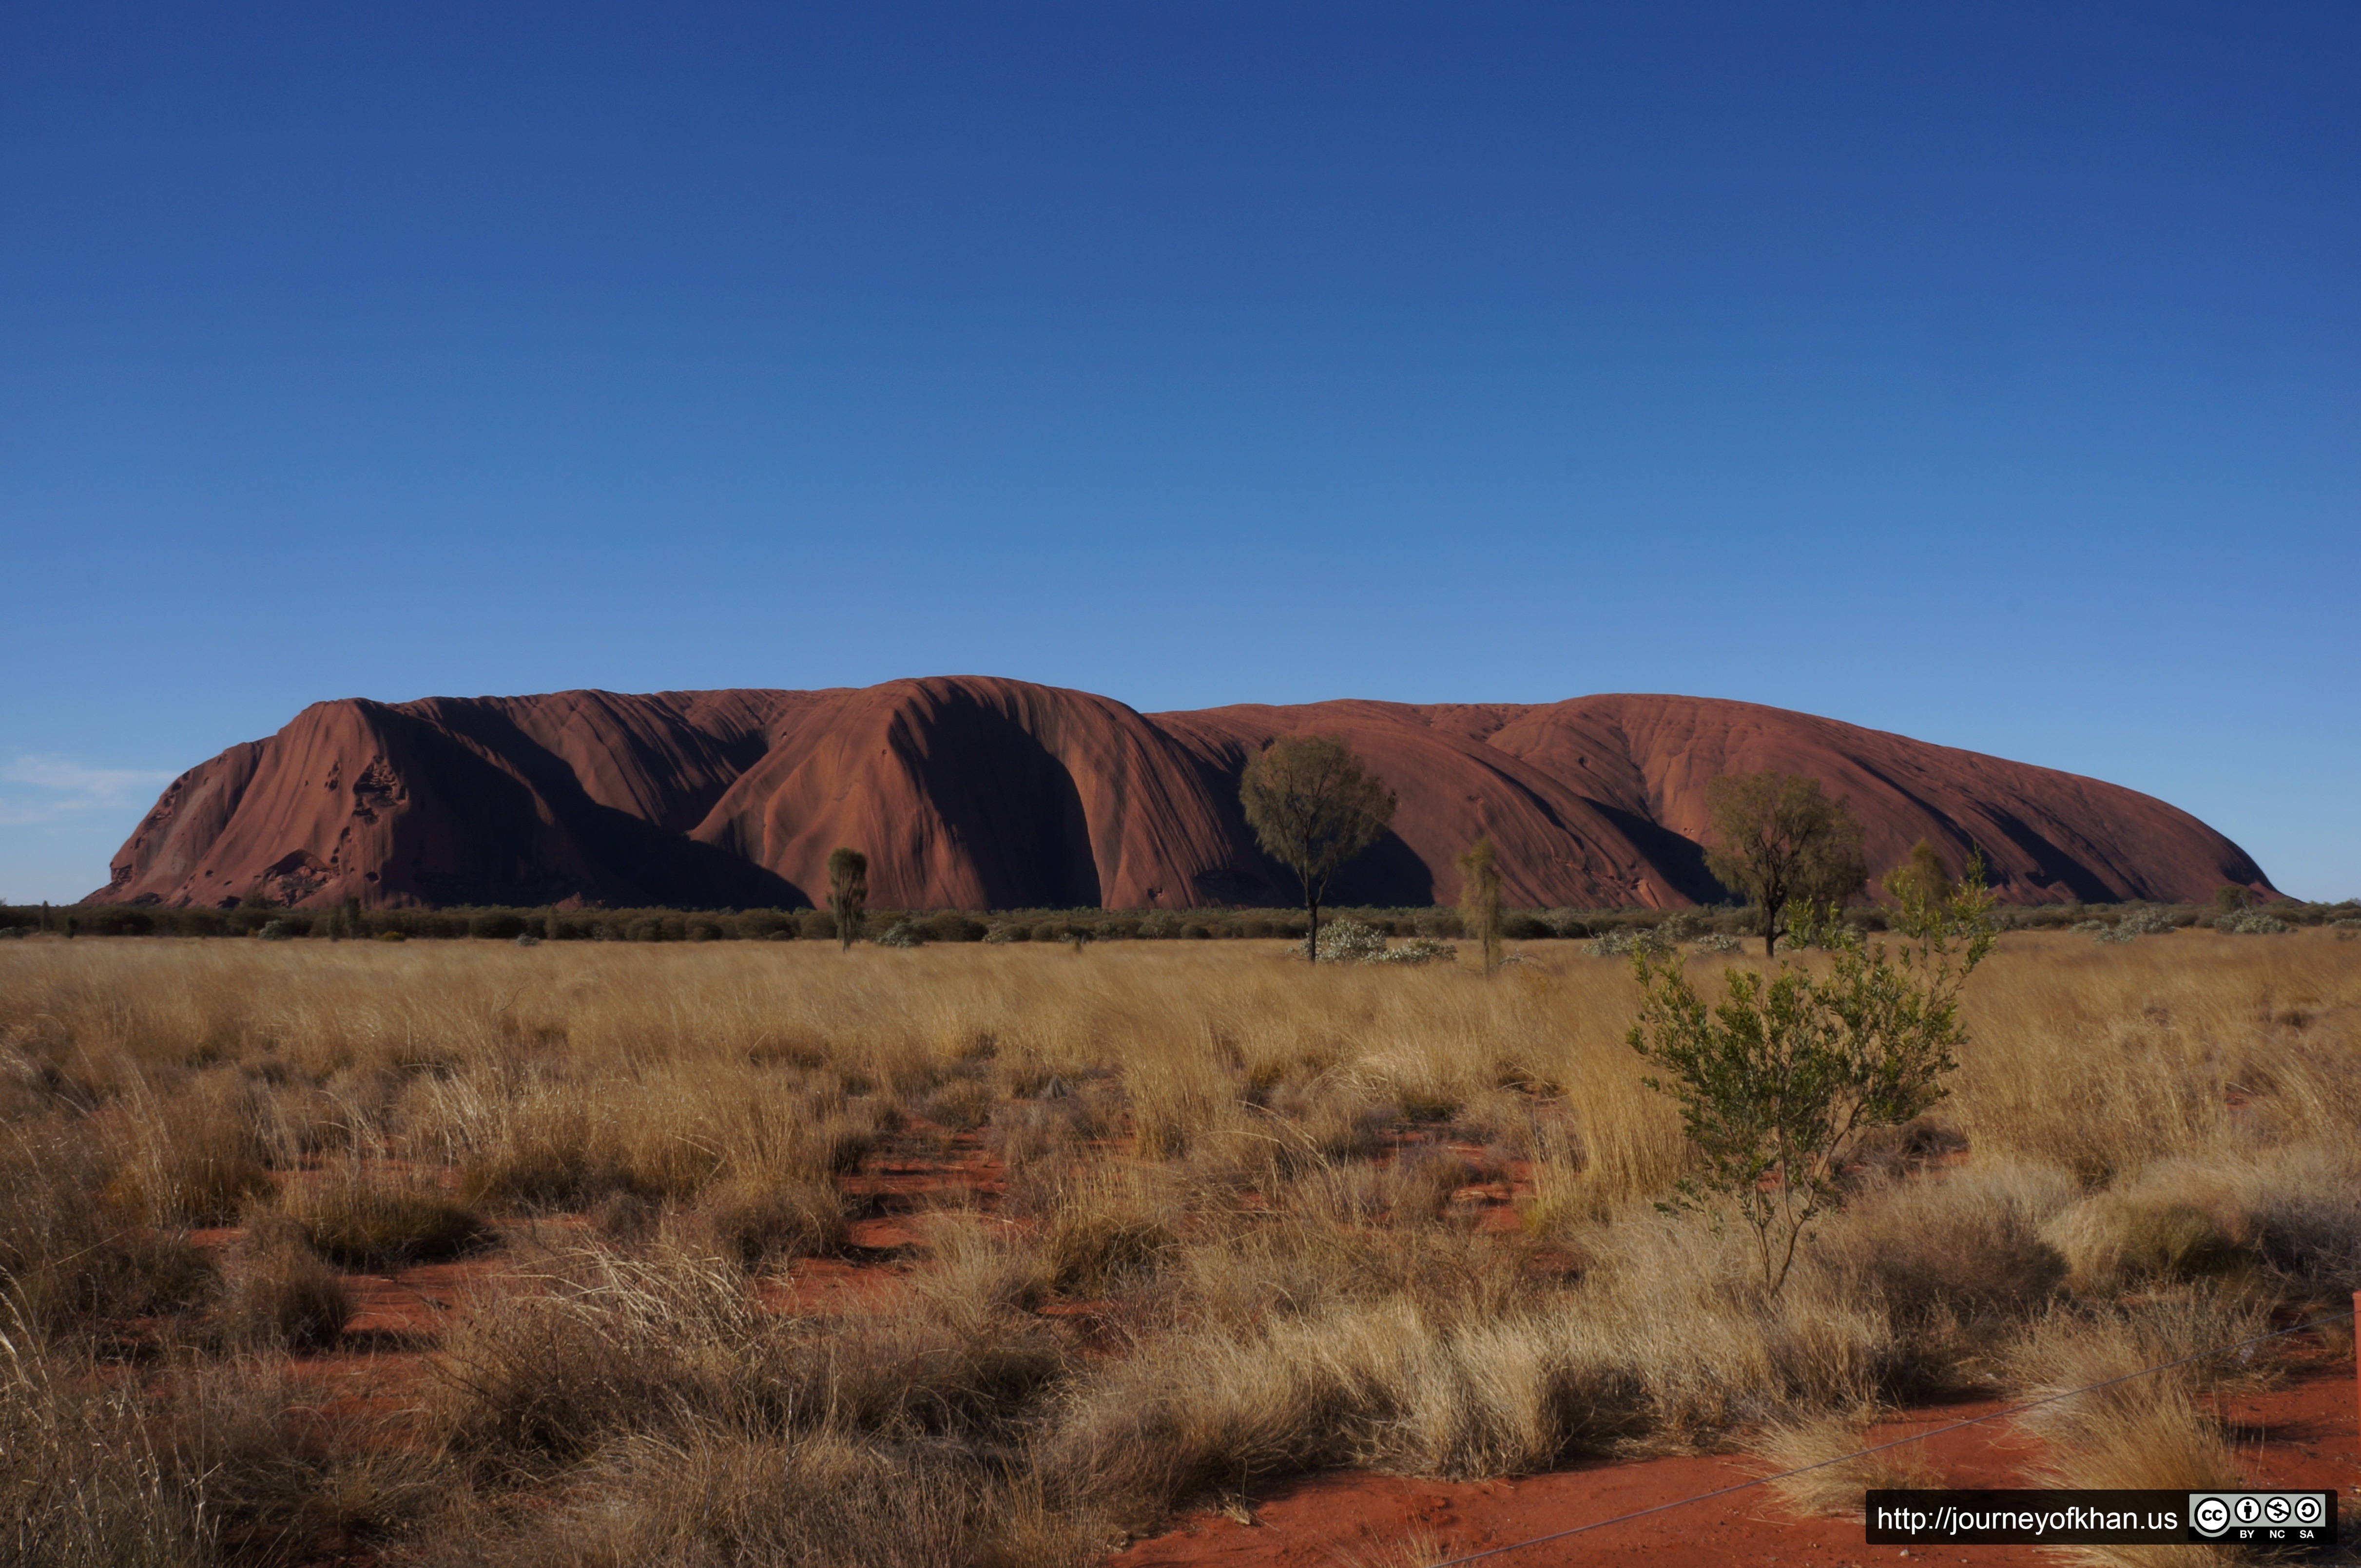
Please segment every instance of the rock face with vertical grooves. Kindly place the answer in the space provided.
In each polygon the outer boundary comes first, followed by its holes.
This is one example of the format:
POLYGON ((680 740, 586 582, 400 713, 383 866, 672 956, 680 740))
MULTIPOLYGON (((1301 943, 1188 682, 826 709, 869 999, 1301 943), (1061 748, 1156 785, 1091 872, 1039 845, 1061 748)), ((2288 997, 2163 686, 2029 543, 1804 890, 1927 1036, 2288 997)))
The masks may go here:
POLYGON ((228 905, 254 890, 285 905, 577 904, 796 907, 825 896, 825 859, 840 844, 866 851, 878 907, 1180 907, 1295 902, 1293 882, 1257 850, 1237 802, 1246 760, 1275 735, 1317 731, 1345 737, 1400 796, 1391 833, 1338 875, 1334 902, 1415 905, 1456 897, 1454 857, 1482 832, 1499 844, 1507 900, 1517 906, 1687 906, 1723 895, 1704 867, 1705 784, 1720 773, 1774 769, 1817 777, 1863 820, 1872 866, 1895 864, 1925 836, 1958 862, 1981 847, 2007 901, 2204 900, 2225 882, 2274 892, 2251 857, 2191 815, 2123 787, 1770 707, 1680 696, 1596 696, 1545 705, 1401 705, 1363 701, 1145 715, 1103 696, 991 677, 933 677, 856 689, 433 698, 396 705, 353 698, 313 705, 272 738, 235 746, 175 780, 119 852, 94 902, 228 905))

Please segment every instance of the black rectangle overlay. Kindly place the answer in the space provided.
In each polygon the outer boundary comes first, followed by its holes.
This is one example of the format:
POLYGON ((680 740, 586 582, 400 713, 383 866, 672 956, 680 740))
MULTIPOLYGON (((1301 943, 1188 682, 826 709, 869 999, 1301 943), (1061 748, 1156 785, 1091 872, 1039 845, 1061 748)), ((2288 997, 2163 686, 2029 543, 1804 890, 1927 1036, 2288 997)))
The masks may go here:
POLYGON ((2334 1542, 2337 1537, 2334 1492, 2259 1489, 2232 1490, 1872 1490, 1866 1494, 1866 1544, 2114 1545, 2208 1543, 2301 1547, 2334 1542))

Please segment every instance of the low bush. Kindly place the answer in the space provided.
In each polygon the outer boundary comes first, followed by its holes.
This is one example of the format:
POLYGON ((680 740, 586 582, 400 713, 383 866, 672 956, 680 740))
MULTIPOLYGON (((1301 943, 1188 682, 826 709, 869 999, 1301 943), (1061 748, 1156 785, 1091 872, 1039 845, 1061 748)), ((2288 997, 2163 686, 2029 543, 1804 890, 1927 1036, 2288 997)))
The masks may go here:
POLYGON ((1159 1194, 1137 1179, 1103 1174, 1072 1184, 1061 1191, 1038 1241, 1044 1277, 1051 1288, 1062 1294, 1098 1298, 1152 1276, 1170 1258, 1179 1241, 1180 1217, 1169 1194, 1159 1194))
POLYGON ((354 1312, 354 1297, 341 1275, 308 1249, 269 1235, 245 1245, 230 1266, 214 1321, 230 1343, 280 1346, 296 1351, 316 1351, 335 1344, 354 1312))
POLYGON ((983 940, 988 931, 985 924, 956 911, 945 911, 933 916, 924 923, 928 939, 939 942, 971 942, 983 940))
POLYGON ((374 1178, 355 1169, 309 1186, 292 1184, 281 1199, 280 1211, 302 1226, 307 1245, 323 1255, 346 1267, 378 1269, 454 1256, 469 1249, 489 1235, 487 1227, 471 1211, 429 1184, 374 1178))
POLYGON ((719 1253, 751 1269, 793 1259, 840 1251, 849 1237, 847 1208, 841 1194, 831 1185, 813 1181, 739 1179, 719 1183, 704 1193, 691 1217, 697 1234, 719 1253))
POLYGON ((1752 1450, 1776 1475, 1771 1487, 1795 1510, 1809 1516, 1861 1518, 1867 1492, 1873 1489, 1938 1489, 1944 1484, 1940 1474, 1920 1443, 1865 1453, 1873 1444, 1867 1423, 1855 1414, 1831 1412, 1770 1423, 1755 1440, 1752 1450))
POLYGON ((1657 956, 1670 952, 1670 945, 1653 927, 1625 926, 1616 927, 1586 944, 1585 954, 1596 958, 1627 957, 1638 952, 1657 956))
POLYGON ((1420 937, 1412 938, 1397 947, 1388 948, 1371 958, 1370 962, 1414 966, 1435 962, 1455 962, 1457 957, 1457 948, 1451 943, 1435 938, 1420 937))
POLYGON ((1328 962, 1369 962, 1386 952, 1386 938, 1370 927, 1355 922, 1339 920, 1323 927, 1318 945, 1319 959, 1328 962))

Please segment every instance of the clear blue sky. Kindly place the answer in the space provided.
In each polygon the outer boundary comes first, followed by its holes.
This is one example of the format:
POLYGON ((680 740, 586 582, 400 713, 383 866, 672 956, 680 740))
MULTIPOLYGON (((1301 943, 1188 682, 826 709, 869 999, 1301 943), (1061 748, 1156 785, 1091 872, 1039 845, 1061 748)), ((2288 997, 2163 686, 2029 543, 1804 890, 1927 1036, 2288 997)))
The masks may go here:
POLYGON ((169 775, 325 697, 870 683, 908 674, 992 673, 1102 691, 1143 709, 1333 698, 1548 700, 1598 691, 1679 692, 1762 701, 2108 778, 2198 812, 2300 895, 2361 894, 2361 6, 1625 5, 128 5, 78 0, 0 7, 0 896, 78 896, 169 775))

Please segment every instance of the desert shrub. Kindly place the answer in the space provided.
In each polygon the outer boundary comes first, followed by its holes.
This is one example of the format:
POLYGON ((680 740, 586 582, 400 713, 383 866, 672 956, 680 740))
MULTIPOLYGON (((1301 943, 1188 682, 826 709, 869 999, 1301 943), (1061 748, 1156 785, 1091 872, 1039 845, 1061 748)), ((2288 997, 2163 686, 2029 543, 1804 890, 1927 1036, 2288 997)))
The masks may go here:
POLYGON ((141 1089, 119 1165, 104 1196, 117 1212, 155 1225, 229 1223, 251 1199, 273 1190, 273 1179, 266 1163, 269 1152, 260 1132, 265 1114, 254 1088, 234 1073, 214 1070, 166 1091, 141 1089))
POLYGON ((1404 1147, 1386 1169, 1387 1206, 1397 1222, 1431 1221, 1439 1215, 1455 1192, 1477 1179, 1477 1172, 1461 1155, 1434 1145, 1420 1144, 1404 1147))
POLYGON ((45 1348, 20 1324, 0 1316, 0 1453, 7 1455, 8 1561, 33 1568, 98 1568, 113 1564, 173 1564, 203 1562, 218 1533, 218 1523, 204 1517, 203 1487, 171 1463, 170 1446, 137 1379, 93 1379, 70 1359, 45 1348))
POLYGON ((1058 1518, 995 1471, 953 1451, 878 1445, 836 1431, 786 1438, 725 1428, 696 1428, 675 1440, 633 1435, 603 1451, 583 1473, 582 1496, 531 1523, 477 1520, 412 1560, 422 1567, 496 1562, 522 1568, 636 1568, 643 1564, 792 1563, 830 1568, 935 1568, 952 1563, 1079 1568, 1103 1544, 1080 1520, 1058 1518))
POLYGON ((786 1024, 766 1032, 748 1049, 747 1058, 751 1065, 766 1068, 789 1068, 807 1072, 822 1066, 829 1059, 826 1038, 807 1026, 786 1024))
POLYGON ((801 939, 819 941, 836 939, 838 935, 836 918, 826 910, 816 908, 803 911, 796 916, 796 929, 801 939))
POLYGON ((374 939, 382 943, 404 943, 408 938, 406 934, 400 930, 387 930, 377 933, 374 939))
POLYGON ((2242 909, 2218 916, 2213 928, 2225 934, 2286 934, 2294 928, 2288 922, 2260 909, 2242 909))
POLYGON ((1386 938, 1370 927, 1354 921, 1339 920, 1323 927, 1319 944, 1319 955, 1322 960, 1338 962, 1368 962, 1386 952, 1386 938))
POLYGON ((321 1350, 335 1343, 354 1311, 353 1296, 342 1277, 316 1255, 290 1237, 269 1230, 249 1234, 227 1270, 225 1290, 214 1317, 219 1331, 232 1343, 282 1346, 296 1351, 321 1350))
POLYGON ((1071 1095, 1049 1101, 1004 1101, 992 1107, 986 1136, 987 1145, 999 1152, 1006 1167, 1013 1172, 1044 1160, 1071 1159, 1083 1146, 1086 1136, 1080 1102, 1071 1095))
POLYGON ((1531 914, 1513 914, 1506 916, 1502 924, 1502 936, 1512 940, 1536 940, 1554 938, 1557 934, 1545 919, 1531 914))
POLYGON ((591 1247, 562 1255, 503 1287, 500 1310, 464 1314, 445 1340, 448 1370, 426 1412, 431 1431, 457 1456, 507 1474, 588 1456, 609 1442, 637 1433, 675 1439, 708 1424, 775 1434, 835 1430, 910 1438, 1007 1429, 1059 1367, 1057 1349, 1041 1324, 989 1312, 976 1301, 929 1303, 840 1320, 776 1317, 752 1299, 734 1264, 662 1247, 643 1258, 591 1247))
POLYGON ((430 1184, 374 1178, 355 1168, 312 1185, 292 1184, 280 1198, 280 1211, 300 1224, 309 1245, 324 1256, 347 1267, 377 1269, 457 1255, 487 1237, 488 1230, 473 1212, 430 1184))
POLYGON ((255 934, 259 939, 269 941, 281 941, 293 939, 295 933, 293 927, 288 921, 274 919, 262 924, 255 934))
POLYGON ((665 1212, 660 1205, 634 1192, 618 1191, 609 1193, 589 1209, 588 1215, 592 1231, 604 1241, 626 1246, 646 1242, 656 1234, 665 1212))
MULTIPOLYGON (((1913 898, 1905 910, 1914 940, 1896 956, 1842 929, 1811 931, 1833 944, 1833 959, 1818 973, 1784 962, 1769 980, 1752 970, 1728 971, 1719 1004, 1709 1007, 1675 965, 1640 956, 1632 966, 1644 997, 1627 1041, 1649 1066, 1666 1075, 1642 1081, 1676 1100, 1697 1168, 1674 1184, 1676 1203, 1718 1212, 1726 1204, 1754 1234, 1765 1288, 1778 1290, 1803 1236, 1822 1212, 1842 1201, 1840 1176, 1860 1138, 1872 1128, 1906 1124, 1942 1099, 1964 1035, 1959 994, 1992 946, 1980 867, 1972 861, 1970 879, 1938 909, 1913 898)), ((1798 936, 1820 922, 1799 918, 1798 936)))
POLYGON ((956 1077, 929 1092, 920 1103, 919 1113, 925 1118, 949 1129, 961 1132, 975 1131, 992 1118, 999 1098, 990 1081, 980 1078, 956 1077))
POLYGON ((92 935, 112 937, 146 936, 154 931, 156 925, 154 916, 148 910, 121 906, 102 906, 82 916, 86 932, 92 935))
POLYGON ((1367 1091, 1354 1084, 1324 1082, 1311 1087, 1282 1085, 1266 1096, 1266 1107, 1275 1114, 1281 1168, 1288 1175, 1310 1167, 1370 1158, 1384 1149, 1386 1126, 1400 1116, 1399 1108, 1389 1102, 1371 1098, 1367 1091))
POLYGON ((1159 1191, 1139 1175, 1100 1172, 1062 1186, 1038 1239, 1038 1251, 1046 1281, 1052 1289, 1068 1295, 1102 1296, 1150 1277, 1168 1260, 1179 1238, 1180 1215, 1170 1193, 1159 1191))
POLYGON ((928 934, 925 927, 906 918, 895 922, 874 938, 876 945, 888 948, 912 948, 926 945, 928 934))
POLYGON ((1868 1423, 1849 1413, 1829 1412, 1772 1422, 1754 1442, 1754 1451, 1778 1475, 1771 1486, 1795 1511, 1810 1516, 1861 1518, 1867 1491, 1874 1489, 1931 1489, 1942 1486, 1942 1477, 1919 1443, 1863 1453, 1871 1444, 1868 1423))
POLYGON ((2156 1161, 2119 1186, 2090 1196, 2057 1215, 2045 1233, 2070 1262, 2077 1290, 2103 1297, 2128 1288, 2224 1277, 2299 1294, 2342 1296, 2361 1286, 2361 1160, 2340 1144, 2307 1144, 2201 1158, 2186 1157, 2156 1161))
POLYGON ((484 910, 472 915, 467 920, 467 934, 477 938, 503 941, 511 940, 526 932, 524 916, 510 910, 484 910))
POLYGON ((1723 1239, 1693 1223, 1665 1228, 1635 1219, 1581 1288, 1515 1302, 1469 1288, 1487 1276, 1447 1267, 1404 1291, 1398 1263, 1379 1272, 1394 1288, 1364 1300, 1338 1293, 1339 1259, 1297 1278, 1290 1306, 1227 1310, 1093 1369, 1068 1395, 1043 1456, 1046 1467, 1118 1522, 1137 1526, 1205 1486, 1249 1485, 1254 1478, 1345 1464, 1445 1477, 1532 1473, 1578 1453, 1604 1453, 1637 1439, 1674 1443, 1732 1420, 1817 1408, 1851 1409, 1873 1390, 1891 1351, 1891 1333, 1876 1317, 1808 1285, 1768 1303, 1716 1268, 1695 1269, 1698 1250, 1728 1261, 1723 1239))
POLYGON ((848 1238, 847 1208, 841 1194, 832 1185, 811 1181, 741 1179, 719 1183, 706 1191, 692 1217, 698 1234, 719 1252, 747 1268, 840 1250, 848 1238))
POLYGON ((1589 957, 1628 957, 1637 952, 1657 957, 1669 951, 1669 946, 1653 927, 1624 926, 1616 927, 1586 944, 1584 951, 1589 957))
POLYGON ((988 930, 985 925, 957 911, 944 911, 934 916, 924 924, 929 940, 940 942, 971 942, 982 940, 988 930))
POLYGON ((2242 1248, 2213 1215, 2195 1204, 2162 1197, 2110 1191, 2095 1195, 2062 1217, 2053 1230, 2053 1240, 2072 1262, 2078 1288, 2107 1293, 2141 1279, 2183 1280, 2228 1271, 2241 1261, 2242 1248))
POLYGON ((181 1237, 126 1223, 93 1197, 104 1173, 98 1151, 53 1125, 0 1127, 0 1333, 15 1320, 40 1334, 60 1333, 96 1321, 181 1313, 200 1307, 215 1286, 215 1269, 207 1256, 181 1237))
MULTIPOLYGON (((2201 1288, 2133 1301, 2100 1311, 2055 1310, 2007 1359, 2018 1392, 2028 1399, 2088 1388, 2028 1413, 2024 1425, 2045 1441, 2052 1459, 2045 1482, 2069 1487, 2202 1489, 2243 1484, 2218 1421, 2199 1405, 2194 1390, 2239 1371, 2238 1358, 2167 1366, 2209 1349, 2246 1340, 2268 1330, 2269 1308, 2249 1297, 2201 1288)), ((2120 1548, 2119 1561, 2197 1562, 2213 1559, 2151 1548, 2142 1553, 2120 1548)))
POLYGON ((2047 1306, 2067 1277, 2069 1264, 2043 1228, 2080 1197, 2079 1185, 2059 1168, 2004 1163, 1883 1180, 1850 1198, 1844 1210, 1816 1240, 1805 1266, 1829 1277, 1831 1289, 1880 1302, 1899 1335, 1896 1391, 1920 1395, 1988 1385, 1993 1358, 2022 1335, 2025 1323, 2047 1306))
POLYGON ((1410 939, 1399 947, 1388 948, 1371 957, 1369 962, 1416 966, 1437 961, 1452 962, 1456 960, 1457 951, 1454 944, 1434 938, 1422 937, 1410 939))
POLYGON ((1743 944, 1737 937, 1723 933, 1707 933, 1697 938, 1693 945, 1693 952, 1702 955, 1718 955, 1734 953, 1741 950, 1743 944))

